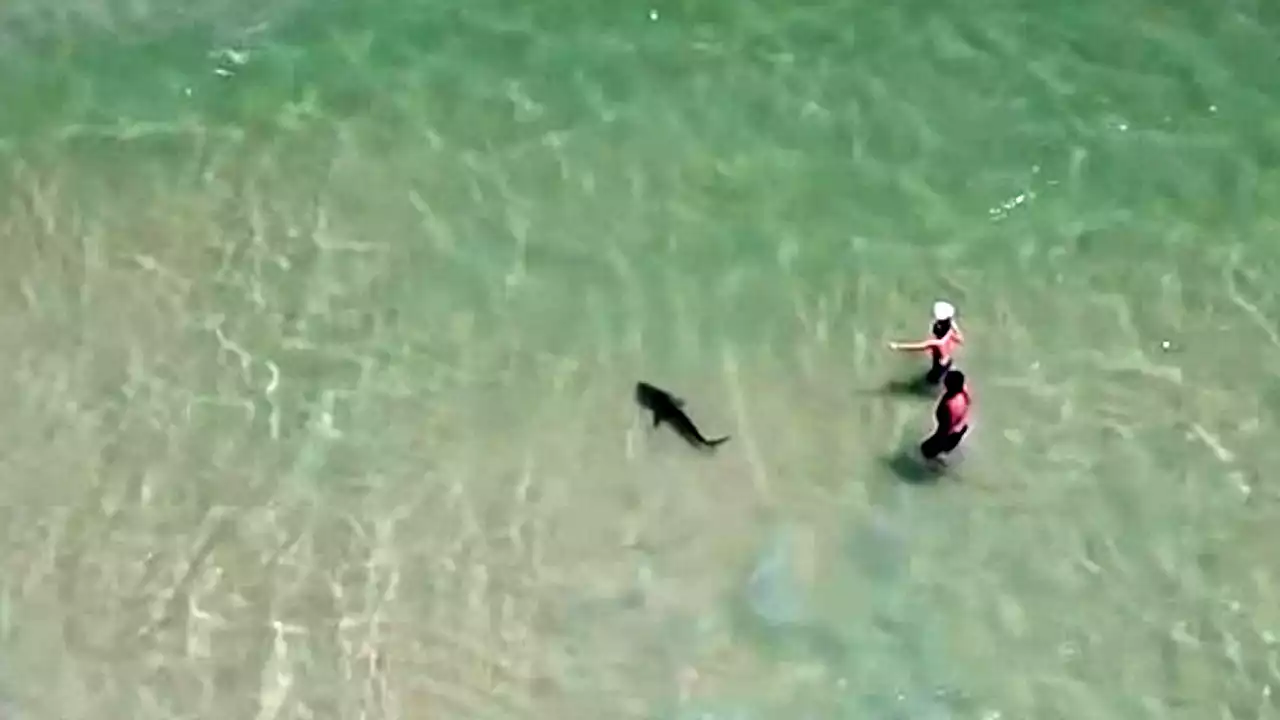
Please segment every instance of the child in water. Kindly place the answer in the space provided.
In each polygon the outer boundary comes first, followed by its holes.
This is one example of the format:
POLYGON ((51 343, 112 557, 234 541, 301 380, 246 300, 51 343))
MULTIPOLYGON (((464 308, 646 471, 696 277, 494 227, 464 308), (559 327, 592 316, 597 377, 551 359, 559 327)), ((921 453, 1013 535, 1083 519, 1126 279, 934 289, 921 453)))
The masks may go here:
POLYGON ((937 426, 934 433, 922 442, 920 450, 925 461, 937 467, 942 465, 942 457, 957 449, 966 434, 969 427, 968 418, 971 405, 971 398, 964 374, 959 370, 952 370, 946 373, 943 383, 944 389, 935 411, 937 426))
POLYGON ((933 304, 933 321, 929 339, 917 342, 890 342, 888 348, 898 351, 927 351, 930 355, 932 364, 924 379, 930 385, 936 385, 941 382, 953 365, 953 354, 964 342, 964 336, 955 320, 956 309, 951 303, 939 300, 933 304))

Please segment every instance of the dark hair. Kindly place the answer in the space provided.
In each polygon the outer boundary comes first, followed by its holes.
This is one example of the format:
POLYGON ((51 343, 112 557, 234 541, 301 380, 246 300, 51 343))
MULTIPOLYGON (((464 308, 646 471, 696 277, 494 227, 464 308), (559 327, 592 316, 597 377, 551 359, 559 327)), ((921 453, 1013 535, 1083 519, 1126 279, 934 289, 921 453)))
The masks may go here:
POLYGON ((952 329, 952 321, 948 319, 946 320, 935 320, 932 325, 932 333, 936 339, 943 339, 952 329))
POLYGON ((963 372, 956 370, 951 370, 944 376, 944 384, 945 390, 949 393, 958 393, 965 389, 966 378, 963 372))

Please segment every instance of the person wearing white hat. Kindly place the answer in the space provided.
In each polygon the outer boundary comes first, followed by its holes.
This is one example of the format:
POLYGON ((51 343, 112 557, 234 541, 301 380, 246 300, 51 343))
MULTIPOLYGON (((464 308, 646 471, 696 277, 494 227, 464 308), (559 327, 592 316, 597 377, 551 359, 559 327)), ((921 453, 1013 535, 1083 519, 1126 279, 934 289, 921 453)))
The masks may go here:
POLYGON ((889 346, 891 350, 914 352, 928 352, 931 358, 931 366, 923 378, 924 383, 930 386, 934 386, 941 382, 953 364, 955 351, 966 341, 955 319, 956 309, 950 302, 939 300, 933 304, 933 321, 929 339, 917 342, 890 342, 889 346))

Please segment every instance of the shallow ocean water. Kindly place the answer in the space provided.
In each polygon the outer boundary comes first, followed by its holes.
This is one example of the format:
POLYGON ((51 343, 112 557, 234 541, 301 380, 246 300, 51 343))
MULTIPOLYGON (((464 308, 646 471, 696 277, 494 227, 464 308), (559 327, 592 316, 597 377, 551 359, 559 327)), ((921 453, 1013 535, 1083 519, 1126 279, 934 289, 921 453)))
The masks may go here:
POLYGON ((0 152, 5 190, 3 292, 3 572, 0 576, 0 683, 17 718, 511 718, 1268 718, 1277 715, 1276 493, 1263 470, 1276 461, 1280 172, 1275 13, 1251 3, 1175 8, 1148 3, 835 5, 502 3, 83 4, 81 0, 0 10, 0 152), (942 295, 959 305, 979 421, 954 474, 922 483, 908 456, 930 424, 929 400, 885 391, 918 368, 883 345, 924 331, 930 303, 942 295), (639 378, 674 390, 706 433, 734 435, 716 456, 700 456, 649 425, 629 401, 639 378))

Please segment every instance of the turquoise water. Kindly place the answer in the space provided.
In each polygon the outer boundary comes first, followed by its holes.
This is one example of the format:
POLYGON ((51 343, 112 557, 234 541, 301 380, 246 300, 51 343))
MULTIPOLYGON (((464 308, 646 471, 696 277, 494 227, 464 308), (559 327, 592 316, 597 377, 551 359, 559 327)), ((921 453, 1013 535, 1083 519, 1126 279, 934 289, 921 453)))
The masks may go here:
POLYGON ((1277 716, 1279 591, 1273 556, 1278 497, 1264 471, 1276 461, 1280 164, 1279 16, 1265 4, 968 3, 838 4, 410 2, 406 1, 197 5, 13 5, 0 12, 0 154, 5 159, 4 394, 0 688, 18 718, 334 717, 461 718, 1264 718, 1277 716), (917 368, 883 346, 920 333, 938 296, 959 305, 979 418, 953 477, 922 483, 908 456, 929 425, 929 401, 882 391, 917 368), (735 437, 714 457, 698 457, 643 421, 629 399, 640 378, 673 389, 707 433, 735 437))

